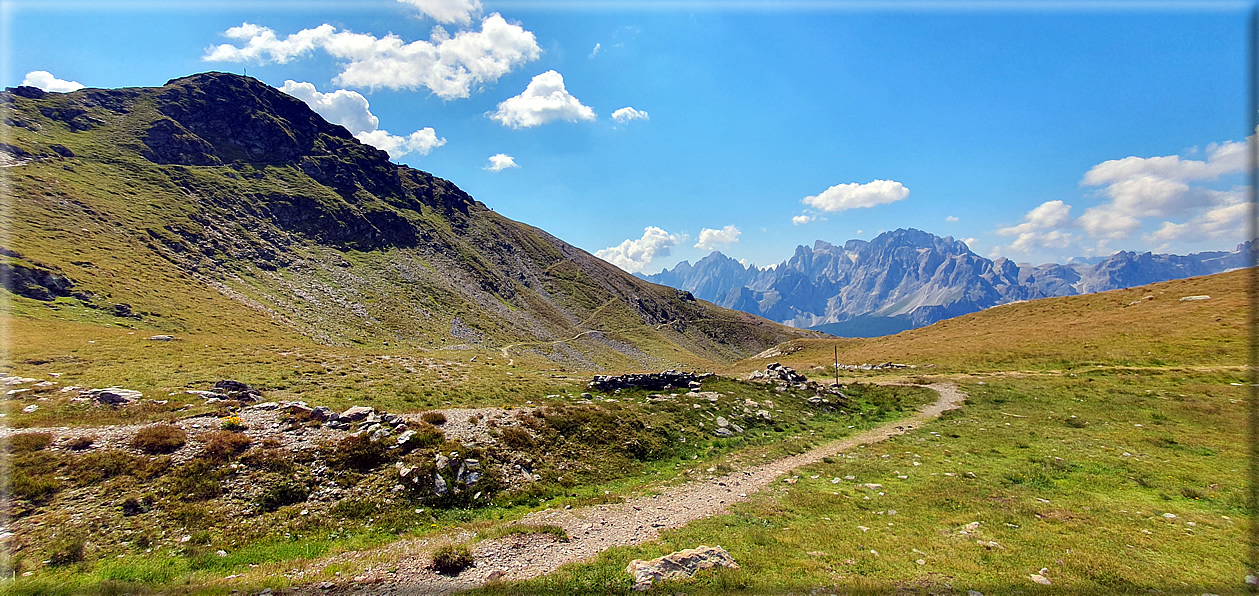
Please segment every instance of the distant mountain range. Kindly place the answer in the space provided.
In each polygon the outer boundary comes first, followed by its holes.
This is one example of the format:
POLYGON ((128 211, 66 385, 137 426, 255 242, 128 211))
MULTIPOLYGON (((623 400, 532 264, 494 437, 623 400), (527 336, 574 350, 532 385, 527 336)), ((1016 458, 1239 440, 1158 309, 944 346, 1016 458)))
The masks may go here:
POLYGON ((698 298, 797 327, 808 328, 846 337, 868 337, 891 334, 1002 304, 1024 300, 1098 292, 1221 272, 1247 266, 1248 241, 1231 252, 1219 251, 1182 255, 1122 252, 1094 262, 1021 266, 1003 257, 993 261, 973 253, 965 243, 914 229, 897 229, 868 241, 855 239, 838 246, 819 240, 812 247, 798 246, 793 257, 773 268, 746 266, 716 250, 693 265, 687 261, 653 275, 638 275, 643 279, 691 292, 698 298))

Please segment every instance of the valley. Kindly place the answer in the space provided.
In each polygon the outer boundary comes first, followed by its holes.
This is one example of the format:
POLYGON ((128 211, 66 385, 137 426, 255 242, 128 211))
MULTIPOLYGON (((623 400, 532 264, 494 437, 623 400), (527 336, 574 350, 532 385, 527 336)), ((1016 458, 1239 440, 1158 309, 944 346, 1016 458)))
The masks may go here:
MULTIPOLYGON (((444 179, 400 165, 274 88, 245 76, 209 73, 172 80, 163 87, 47 93, 26 86, 0 93, 11 114, 4 146, 9 215, 2 220, 3 332, 3 591, 14 594, 161 593, 428 594, 634 593, 628 564, 703 545, 723 547, 738 565, 652 584, 651 593, 1242 593, 1250 570, 1244 548, 1255 512, 1248 495, 1251 302, 1254 268, 1215 273, 1183 266, 1185 277, 1078 295, 1028 289, 1026 272, 916 230, 889 232, 884 273, 921 256, 927 281, 947 278, 926 242, 949 252, 972 305, 891 336, 846 339, 772 322, 718 296, 721 284, 678 290, 639 279, 541 230, 503 217, 444 179)), ((885 314, 911 316, 953 286, 902 284, 870 268, 845 301, 899 303, 885 314)), ((830 245, 797 253, 803 260, 858 263, 830 245)), ((775 285, 782 304, 812 296, 801 269, 796 289, 775 285)), ((1208 257, 1236 269, 1242 250, 1208 257)))

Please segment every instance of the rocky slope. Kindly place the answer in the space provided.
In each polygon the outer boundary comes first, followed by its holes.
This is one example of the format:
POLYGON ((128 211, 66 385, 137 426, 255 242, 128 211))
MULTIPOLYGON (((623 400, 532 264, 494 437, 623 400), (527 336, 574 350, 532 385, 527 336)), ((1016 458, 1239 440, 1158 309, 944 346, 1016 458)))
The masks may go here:
POLYGON ((0 94, 6 141, 0 148, 12 200, 4 231, 2 276, 18 314, 84 319, 107 324, 125 323, 179 334, 231 329, 252 333, 301 334, 327 344, 497 348, 507 345, 582 367, 650 367, 685 362, 733 360, 802 334, 793 329, 695 300, 690 293, 646 283, 536 228, 500 216, 446 180, 389 161, 386 153, 356 141, 343 127, 326 122, 302 102, 252 78, 208 72, 174 80, 159 88, 87 89, 60 95, 22 86, 0 94))
POLYGON ((1225 271, 1245 266, 1251 243, 1245 243, 1232 252, 1208 252, 1184 256, 1146 253, 1120 252, 1096 262, 1021 266, 1005 258, 991 260, 975 254, 962 242, 913 229, 901 229, 879 235, 871 241, 850 240, 841 247, 818 240, 812 247, 799 246, 791 258, 774 268, 746 267, 716 251, 693 265, 687 262, 644 279, 689 291, 702 299, 799 327, 812 328, 843 336, 863 337, 890 334, 1014 301, 1106 291, 1225 271))

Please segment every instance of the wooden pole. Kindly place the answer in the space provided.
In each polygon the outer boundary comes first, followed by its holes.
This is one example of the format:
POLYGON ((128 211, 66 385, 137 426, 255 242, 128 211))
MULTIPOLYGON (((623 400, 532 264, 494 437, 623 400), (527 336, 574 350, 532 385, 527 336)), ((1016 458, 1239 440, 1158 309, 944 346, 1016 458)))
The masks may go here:
POLYGON ((837 343, 834 347, 834 359, 835 379, 836 377, 835 384, 836 389, 838 392, 839 385, 838 362, 837 347, 837 343))

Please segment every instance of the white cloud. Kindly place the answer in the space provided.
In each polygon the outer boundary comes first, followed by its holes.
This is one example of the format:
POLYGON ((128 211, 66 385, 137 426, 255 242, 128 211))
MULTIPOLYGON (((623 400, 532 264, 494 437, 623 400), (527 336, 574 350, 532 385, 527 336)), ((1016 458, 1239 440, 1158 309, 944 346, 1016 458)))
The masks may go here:
POLYGON ((907 197, 910 191, 899 182, 888 180, 875 180, 865 184, 849 183, 832 186, 818 195, 805 197, 803 203, 826 212, 837 212, 857 208, 866 208, 898 201, 907 197))
POLYGON ((358 92, 343 90, 321 94, 312 83, 286 80, 280 91, 301 100, 328 121, 343 126, 360 141, 386 151, 395 159, 411 153, 427 155, 435 148, 445 144, 447 139, 437 137, 434 129, 428 126, 405 137, 393 134, 378 128, 378 118, 370 112, 368 100, 358 92))
POLYGON ((337 84, 354 87, 402 89, 428 88, 441 99, 467 98, 473 89, 493 83, 517 67, 537 58, 541 53, 534 34, 494 13, 482 19, 479 31, 461 31, 452 36, 440 26, 434 27, 429 41, 406 42, 392 34, 379 38, 372 35, 337 30, 328 24, 300 31, 281 39, 269 28, 249 23, 226 30, 225 37, 243 42, 241 46, 225 44, 209 48, 202 60, 220 62, 285 63, 320 49, 342 62, 341 71, 334 79, 337 84))
POLYGON ((518 168, 519 166, 515 161, 513 157, 506 154, 500 153, 490 157, 489 162, 483 169, 496 172, 511 168, 518 168))
POLYGON ((802 225, 813 221, 818 218, 816 216, 805 214, 800 214, 802 215, 792 216, 792 222, 795 226, 802 225))
POLYGON ((955 222, 959 221, 959 217, 949 215, 945 219, 946 222, 955 222))
POLYGON ((1165 247, 1172 242, 1198 243, 1207 240, 1218 242, 1227 238, 1232 243, 1238 243, 1244 240, 1250 222, 1252 205, 1245 201, 1243 192, 1236 191, 1231 193, 1219 193, 1214 207, 1201 214, 1183 223, 1164 221, 1160 228, 1148 236, 1147 240, 1160 243, 1165 247))
POLYGON ((342 125, 352 134, 375 131, 378 127, 378 118, 370 112, 368 100, 360 93, 343 89, 327 93, 318 92, 312 83, 286 80, 280 91, 303 101, 313 110, 330 122, 342 125))
POLYGON ((480 14, 482 6, 479 0, 398 0, 400 2, 414 6, 426 15, 441 23, 454 23, 466 25, 471 23, 473 17, 480 14))
POLYGON ((384 130, 379 130, 357 134, 354 136, 362 142, 372 145, 389 153, 391 157, 397 158, 410 153, 416 153, 420 155, 427 155, 434 149, 446 144, 446 139, 437 137, 434 128, 426 127, 405 137, 391 134, 384 130))
POLYGON ((84 88, 84 84, 74 81, 62 80, 57 78, 47 71, 33 71, 28 73, 20 85, 25 86, 36 87, 44 91, 49 92, 67 93, 84 88))
POLYGON ((697 243, 694 247, 706 250, 710 250, 714 249, 719 245, 727 245, 738 242, 741 232, 735 225, 728 225, 719 230, 706 228, 701 230, 697 243))
POLYGON ((613 120, 622 124, 638 119, 649 120, 648 112, 638 110, 632 107, 627 106, 619 109, 612 113, 613 120))
POLYGON ((1081 186, 1101 187, 1098 194, 1107 198, 1106 202, 1088 209, 1079 219, 1080 225, 1090 237, 1111 240, 1127 238, 1142 228, 1142 218, 1184 216, 1211 201, 1214 192, 1195 184, 1244 171, 1248 155, 1247 142, 1228 141, 1206 147, 1206 160, 1185 159, 1176 155, 1145 158, 1133 156, 1103 162, 1092 167, 1081 180, 1081 186))
POLYGON ((605 260, 631 273, 643 271, 656 257, 668 256, 672 247, 686 240, 686 235, 675 235, 655 226, 645 227, 643 236, 636 240, 626 240, 618 246, 606 248, 596 252, 595 256, 605 260))
MULTIPOLYGON (((1043 248, 1064 248, 1076 239, 1074 235, 1058 228, 1069 224, 1071 206, 1059 200, 1045 202, 1028 212, 1024 217, 1024 223, 997 230, 998 235, 1017 237, 1005 249, 1016 252, 1027 253, 1043 248)), ((1002 252, 1002 247, 998 246, 992 250, 997 253, 1002 252)))
POLYGON ((554 70, 550 70, 534 77, 523 92, 498 104, 498 110, 488 116, 506 126, 514 128, 531 127, 558 120, 574 122, 580 120, 593 120, 597 117, 591 108, 582 104, 579 100, 566 90, 562 75, 554 70))
POLYGON ((595 58, 601 50, 601 43, 596 43, 594 47, 588 57, 591 59, 595 58))

